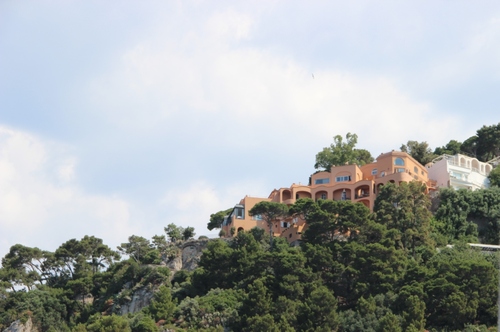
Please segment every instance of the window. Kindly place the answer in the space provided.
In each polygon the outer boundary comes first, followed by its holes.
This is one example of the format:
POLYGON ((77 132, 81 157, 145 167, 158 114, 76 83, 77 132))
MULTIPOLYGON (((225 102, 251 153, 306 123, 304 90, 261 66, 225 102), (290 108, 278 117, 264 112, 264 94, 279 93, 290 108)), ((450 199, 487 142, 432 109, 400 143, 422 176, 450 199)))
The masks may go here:
POLYGON ((336 182, 344 182, 351 181, 351 176, 337 176, 336 178, 336 182))
POLYGON ((281 225, 281 227, 284 228, 288 228, 289 227, 289 223, 287 222, 283 222, 282 220, 281 225))
POLYGON ((384 177, 385 176, 385 172, 383 170, 380 175, 382 176, 380 177, 384 177))
POLYGON ((262 220, 262 216, 259 214, 257 215, 252 216, 252 219, 255 220, 260 221, 262 220))
POLYGON ((376 175, 377 173, 377 169, 376 168, 372 170, 371 173, 372 175, 376 175))
POLYGON ((327 199, 327 194, 325 193, 321 193, 320 199, 324 199, 323 200, 327 199))
POLYGON ((235 214, 237 219, 243 219, 244 217, 244 209, 242 208, 236 208, 235 210, 235 214))
POLYGON ((418 175, 418 168, 416 165, 414 168, 414 172, 418 175))
POLYGON ((394 165, 400 166, 404 166, 405 164, 403 159, 398 157, 398 159, 397 157, 394 161, 394 165))
POLYGON ((315 184, 327 184, 331 181, 328 181, 331 179, 327 178, 323 178, 319 179, 315 179, 315 184))
POLYGON ((400 173, 405 172, 405 169, 403 168, 397 168, 395 169, 397 173, 400 173))

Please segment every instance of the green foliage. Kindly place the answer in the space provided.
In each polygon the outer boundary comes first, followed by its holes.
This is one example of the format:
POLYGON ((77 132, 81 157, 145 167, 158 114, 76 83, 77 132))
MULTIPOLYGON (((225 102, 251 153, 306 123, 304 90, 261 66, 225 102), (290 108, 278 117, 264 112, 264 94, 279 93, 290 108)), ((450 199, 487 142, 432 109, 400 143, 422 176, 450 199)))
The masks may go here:
POLYGON ((125 317, 121 316, 113 315, 107 316, 103 316, 100 314, 95 314, 90 318, 86 328, 88 332, 132 332, 128 321, 125 317))
POLYGON ((153 262, 158 255, 158 252, 153 252, 154 248, 151 244, 149 240, 145 238, 140 236, 133 235, 128 238, 129 242, 120 244, 122 246, 118 246, 118 250, 124 254, 128 255, 138 263, 143 264, 148 264, 153 262))
POLYGON ((288 206, 282 203, 265 201, 261 201, 254 205, 249 211, 250 216, 260 215, 267 225, 269 229, 271 238, 270 240, 272 244, 272 231, 274 223, 280 220, 280 218, 284 217, 288 215, 288 206))
POLYGON ((361 149, 355 149, 358 137, 356 134, 346 133, 346 142, 343 142, 343 139, 341 135, 334 136, 334 142, 328 147, 323 148, 323 150, 316 155, 315 169, 321 169, 326 171, 330 171, 332 166, 336 165, 337 166, 346 164, 355 164, 362 165, 373 162, 373 158, 367 150, 361 149))
POLYGON ((488 180, 490 181, 490 186, 495 186, 500 187, 500 167, 497 166, 492 170, 488 176, 488 180))
POLYGON ((194 227, 187 227, 183 230, 182 235, 182 239, 186 241, 192 238, 194 238, 195 234, 194 229, 194 227))
POLYGON ((232 212, 233 208, 227 208, 229 209, 219 211, 215 213, 210 215, 210 220, 208 224, 207 223, 207 227, 210 231, 216 228, 221 228, 225 217, 229 215, 232 212))
POLYGON ((154 317, 156 321, 163 320, 169 321, 172 317, 175 309, 175 303, 172 299, 171 291, 169 287, 162 285, 154 295, 153 299, 149 307, 150 312, 154 317))
POLYGON ((148 315, 142 313, 138 313, 140 314, 135 315, 131 321, 129 323, 132 332, 155 332, 159 331, 158 327, 156 325, 155 320, 148 315))
POLYGON ((30 315, 33 319, 33 323, 39 330, 44 331, 52 329, 59 331, 69 331, 67 324, 68 313, 67 306, 70 300, 64 296, 63 291, 58 289, 45 288, 47 289, 37 289, 27 292, 20 292, 10 293, 8 298, 4 299, 0 311, 0 325, 8 326, 13 321, 17 319, 21 319, 25 321, 30 315))
POLYGON ((370 210, 362 204, 353 203, 350 201, 341 201, 321 200, 314 202, 309 199, 304 200, 298 200, 296 204, 292 207, 291 212, 304 216, 308 223, 308 227, 303 237, 304 242, 320 244, 335 241, 342 241, 347 234, 354 237, 362 225, 367 221, 370 210))
POLYGON ((212 290, 202 297, 197 296, 193 298, 187 297, 178 306, 175 314, 176 320, 181 327, 195 329, 197 330, 215 328, 226 326, 235 320, 237 316, 237 309, 240 305, 241 298, 234 290, 222 290, 217 288, 212 290))
POLYGON ((437 157, 432 151, 427 142, 423 142, 413 141, 409 140, 406 145, 404 143, 400 148, 401 151, 406 152, 422 165, 424 165, 430 162, 437 157))
POLYGON ((442 154, 454 155, 458 154, 462 152, 461 149, 462 143, 455 140, 450 140, 445 146, 436 148, 433 153, 437 156, 444 155, 442 154))
POLYGON ((170 223, 172 224, 167 225, 167 227, 164 227, 164 230, 171 242, 176 242, 182 239, 183 237, 183 233, 184 229, 181 227, 174 225, 176 224, 170 223))
POLYGON ((438 194, 439 204, 435 217, 438 222, 435 226, 436 226, 440 234, 444 235, 447 239, 447 243, 452 243, 456 241, 477 242, 477 226, 470 220, 469 216, 471 212, 471 208, 470 203, 474 194, 470 191, 463 189, 459 190, 447 189, 441 189, 438 194))
POLYGON ((391 183, 384 185, 376 199, 374 209, 375 220, 380 223, 386 225, 388 230, 395 230, 394 237, 397 246, 409 253, 416 259, 418 247, 422 246, 431 247, 434 245, 430 235, 430 225, 432 216, 430 210, 430 200, 428 196, 425 192, 426 188, 424 183, 414 181, 409 183, 402 183, 397 186, 391 183))
POLYGON ((461 152, 470 156, 475 157, 479 160, 485 162, 490 160, 500 155, 500 123, 496 125, 484 126, 476 131, 476 135, 473 136, 464 141, 461 147, 461 152))

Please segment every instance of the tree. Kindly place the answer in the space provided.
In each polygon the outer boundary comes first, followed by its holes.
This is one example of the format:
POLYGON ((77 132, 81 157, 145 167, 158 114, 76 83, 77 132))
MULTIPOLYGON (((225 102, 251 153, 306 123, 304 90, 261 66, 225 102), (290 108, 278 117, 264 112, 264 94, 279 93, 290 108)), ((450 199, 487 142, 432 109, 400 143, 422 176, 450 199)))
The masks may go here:
POLYGON ((450 188, 440 189, 438 196, 439 204, 435 213, 435 217, 438 223, 436 225, 439 232, 447 238, 448 244, 457 240, 465 240, 468 242, 477 242, 477 227, 470 219, 472 197, 474 194, 470 191, 465 189, 455 190, 450 188))
POLYGON ((184 230, 183 228, 175 225, 176 224, 170 223, 172 224, 167 225, 167 227, 164 227, 164 230, 171 242, 176 242, 182 239, 183 237, 182 235, 184 230))
POLYGON ((303 237, 304 242, 316 244, 328 243, 351 236, 356 236, 360 228, 367 220, 370 212, 368 208, 362 204, 345 201, 320 200, 316 202, 309 199, 300 199, 292 206, 290 210, 303 216, 308 223, 308 227, 303 237))
POLYGON ((145 238, 140 236, 133 235, 128 238, 129 242, 120 244, 122 246, 117 246, 118 250, 124 254, 129 255, 135 261, 140 264, 146 264, 151 262, 148 258, 149 255, 154 249, 149 240, 145 238))
POLYGON ((107 316, 103 316, 100 314, 96 314, 91 316, 89 322, 87 326, 87 331, 90 332, 132 332, 130 327, 127 319, 123 316, 114 315, 107 316))
POLYGON ((386 225, 389 230, 394 229, 398 231, 398 238, 397 243, 406 251, 411 252, 414 258, 416 254, 416 248, 420 246, 432 246, 432 241, 430 237, 430 223, 432 215, 430 211, 430 200, 426 192, 426 188, 425 184, 415 181, 408 183, 404 182, 397 186, 391 183, 384 185, 376 199, 374 207, 375 220, 380 223, 386 225))
POLYGON ((79 252, 87 259, 87 263, 91 265, 93 274, 100 272, 101 268, 105 267, 104 262, 108 265, 115 261, 120 259, 120 255, 115 251, 111 250, 107 245, 103 244, 103 240, 95 237, 86 235, 80 240, 79 247, 79 252))
POLYGON ((302 330, 307 331, 335 331, 339 323, 336 310, 337 302, 334 296, 324 285, 312 284, 312 289, 301 306, 298 320, 301 324, 302 330))
POLYGON ((157 322, 162 319, 168 321, 172 318, 175 308, 175 304, 172 299, 171 290, 168 286, 162 285, 154 295, 150 305, 150 310, 154 317, 157 322))
POLYGON ((432 151, 427 142, 423 142, 413 141, 409 140, 406 145, 404 144, 400 147, 401 151, 408 153, 412 157, 421 164, 424 165, 430 162, 437 157, 432 151))
POLYGON ((490 186, 495 186, 500 187, 500 167, 497 166, 492 170, 488 176, 488 178, 490 182, 490 186))
POLYGON ((475 157, 479 160, 485 162, 494 158, 500 155, 500 123, 496 124, 498 125, 484 126, 478 130, 477 129, 476 135, 472 136, 462 143, 461 152, 472 157, 475 157))
POLYGON ((500 155, 500 123, 496 124, 498 125, 484 126, 478 130, 476 135, 477 137, 477 158, 480 160, 485 162, 494 158, 500 155))
POLYGON ((221 228, 223 222, 225 217, 229 215, 233 209, 234 208, 228 208, 228 209, 220 211, 210 215, 210 220, 208 224, 207 225, 208 230, 211 230, 215 228, 221 228))
POLYGON ((37 248, 26 247, 20 244, 16 244, 11 247, 9 251, 2 260, 2 265, 5 270, 4 276, 12 279, 3 281, 9 281, 15 284, 26 286, 29 290, 36 283, 42 283, 42 274, 43 272, 42 267, 47 253, 37 248))
POLYGON ((249 211, 249 214, 252 216, 260 215, 266 223, 269 228, 270 234, 270 243, 272 247, 273 229, 274 222, 275 222, 288 215, 288 207, 286 204, 274 202, 265 201, 261 201, 253 206, 249 211))
POLYGON ((347 164, 345 163, 362 165, 373 162, 373 158, 367 150, 361 149, 355 149, 355 144, 356 146, 358 137, 356 134, 346 133, 346 142, 343 142, 343 139, 341 135, 334 136, 334 142, 328 147, 323 148, 323 150, 316 155, 315 169, 322 169, 330 172, 332 166, 336 165, 337 166, 347 164))
POLYGON ((454 140, 450 140, 446 145, 441 147, 437 147, 434 151, 434 154, 438 156, 445 154, 450 155, 454 155, 460 153, 461 153, 461 149, 462 143, 458 141, 454 140))
POLYGON ((194 228, 192 227, 187 227, 183 230, 182 235, 182 237, 184 241, 186 241, 195 236, 194 228))

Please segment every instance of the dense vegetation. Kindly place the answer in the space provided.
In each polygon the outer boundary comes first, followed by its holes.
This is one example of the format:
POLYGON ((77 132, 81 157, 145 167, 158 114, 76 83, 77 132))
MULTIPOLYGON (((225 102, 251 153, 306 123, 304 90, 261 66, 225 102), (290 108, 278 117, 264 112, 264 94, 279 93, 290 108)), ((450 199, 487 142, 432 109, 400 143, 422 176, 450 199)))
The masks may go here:
POLYGON ((290 213, 303 215, 311 225, 304 234, 301 247, 290 247, 284 239, 276 237, 270 246, 268 233, 261 229, 241 232, 231 241, 220 239, 210 240, 195 272, 180 271, 171 277, 169 269, 157 264, 176 253, 177 232, 171 232, 175 225, 164 228, 175 237, 154 236, 152 241, 135 235, 119 247, 128 258, 119 261, 119 255, 96 238, 87 236, 79 240, 69 240, 52 253, 15 244, 1 262, 0 329, 6 328, 15 319, 27 320, 30 316, 41 331, 158 331, 162 329, 220 331, 225 327, 237 331, 420 331, 425 328, 435 331, 479 331, 495 325, 497 320, 498 256, 481 252, 468 246, 465 242, 477 242, 479 237, 486 243, 497 243, 499 234, 500 188, 474 191, 442 190, 433 205, 420 182, 397 185, 387 184, 377 199, 373 214, 361 204, 339 201, 301 199, 290 207, 290 213), (120 315, 120 306, 130 301, 135 290, 146 288, 155 292, 151 304, 135 314, 120 315), (91 295, 95 301, 87 303, 85 295, 91 295), (452 249, 445 244, 455 244, 452 249))
MULTIPOLYGON (((173 275, 162 263, 179 254, 177 244, 194 236, 194 229, 168 225, 164 235, 156 235, 150 240, 134 234, 114 251, 93 235, 69 240, 52 252, 17 244, 3 257, 0 272, 0 331, 15 321, 31 319, 40 331, 167 331, 346 331, 479 331, 496 330, 499 258, 498 253, 485 253, 466 244, 473 242, 498 244, 500 233, 500 187, 474 191, 444 189, 431 199, 420 182, 412 182, 399 185, 387 184, 381 190, 372 213, 364 205, 345 201, 301 199, 289 207, 262 204, 254 212, 269 217, 267 222, 273 224, 271 213, 301 215, 309 224, 300 247, 292 247, 282 238, 270 239, 266 231, 255 228, 248 232, 239 232, 232 240, 218 239, 210 240, 196 270, 189 272, 182 270, 173 275), (154 294, 149 304, 138 312, 123 314, 121 310, 140 289, 154 294)), ((217 228, 226 211, 212 215, 210 227, 217 228)))

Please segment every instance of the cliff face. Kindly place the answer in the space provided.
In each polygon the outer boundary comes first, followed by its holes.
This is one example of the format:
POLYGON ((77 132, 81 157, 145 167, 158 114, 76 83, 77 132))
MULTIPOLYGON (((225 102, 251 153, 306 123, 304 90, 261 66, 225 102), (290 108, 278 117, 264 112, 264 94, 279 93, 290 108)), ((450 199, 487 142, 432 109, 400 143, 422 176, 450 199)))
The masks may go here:
POLYGON ((3 330, 3 332, 39 332, 37 328, 33 325, 31 317, 23 324, 20 320, 18 320, 14 321, 8 328, 3 330))
MULTIPOLYGON (((182 242, 177 245, 178 249, 176 257, 165 259, 162 263, 163 266, 167 266, 171 272, 171 277, 178 271, 182 270, 193 271, 197 266, 203 251, 207 246, 208 240, 189 240, 191 241, 182 242)), ((114 311, 121 315, 125 315, 129 313, 135 313, 139 311, 150 304, 155 292, 158 287, 151 285, 143 285, 141 288, 134 285, 127 284, 122 291, 134 289, 132 293, 124 298, 119 305, 120 306, 115 305, 114 311)))
POLYGON ((171 271, 173 276, 177 271, 182 270, 193 271, 197 266, 203 251, 207 246, 209 239, 205 240, 193 240, 182 243, 178 245, 179 249, 179 254, 175 257, 171 259, 165 260, 164 262, 171 271))

